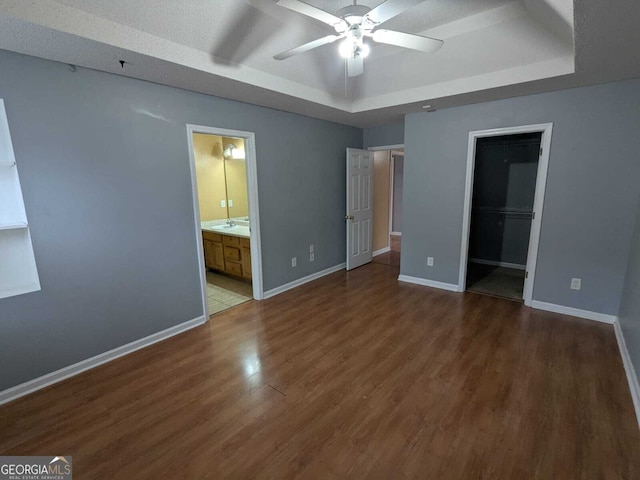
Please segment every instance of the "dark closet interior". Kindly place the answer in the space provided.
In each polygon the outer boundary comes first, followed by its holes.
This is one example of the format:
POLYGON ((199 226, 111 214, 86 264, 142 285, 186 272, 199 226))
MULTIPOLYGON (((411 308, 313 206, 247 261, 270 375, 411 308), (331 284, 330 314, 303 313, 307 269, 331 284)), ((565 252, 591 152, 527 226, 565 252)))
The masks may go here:
POLYGON ((476 150, 467 272, 467 290, 499 296, 522 301, 533 210, 541 141, 541 133, 522 134, 479 138, 476 144, 476 150))

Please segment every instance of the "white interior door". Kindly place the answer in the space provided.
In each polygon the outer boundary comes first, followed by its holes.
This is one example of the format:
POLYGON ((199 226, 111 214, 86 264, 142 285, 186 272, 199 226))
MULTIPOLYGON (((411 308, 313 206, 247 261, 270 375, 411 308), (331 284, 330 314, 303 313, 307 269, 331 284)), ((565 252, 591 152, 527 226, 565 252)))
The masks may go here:
POLYGON ((345 218, 347 223, 347 271, 371 262, 372 258, 372 185, 373 163, 373 152, 356 149, 347 149, 347 213, 345 218))

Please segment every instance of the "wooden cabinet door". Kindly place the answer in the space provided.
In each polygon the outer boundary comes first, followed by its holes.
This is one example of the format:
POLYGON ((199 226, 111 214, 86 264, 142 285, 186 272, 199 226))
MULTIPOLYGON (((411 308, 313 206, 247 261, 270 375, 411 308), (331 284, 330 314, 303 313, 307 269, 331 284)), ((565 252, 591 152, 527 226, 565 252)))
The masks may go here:
POLYGON ((251 255, 250 248, 242 246, 242 263, 243 277, 248 278, 252 278, 251 255))
POLYGON ((204 240, 203 243, 204 247, 204 251, 205 263, 206 268, 215 268, 214 249, 214 243, 208 240, 204 240))
POLYGON ((218 270, 223 271, 225 270, 224 256, 223 249, 223 244, 220 242, 212 242, 212 249, 213 253, 212 258, 213 265, 214 266, 210 267, 218 270))

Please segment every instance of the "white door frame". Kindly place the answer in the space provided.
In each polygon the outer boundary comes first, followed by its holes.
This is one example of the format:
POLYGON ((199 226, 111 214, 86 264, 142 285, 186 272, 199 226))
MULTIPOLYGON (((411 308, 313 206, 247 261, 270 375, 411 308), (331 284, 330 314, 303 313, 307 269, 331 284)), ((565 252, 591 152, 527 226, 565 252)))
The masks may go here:
POLYGON ((252 276, 253 298, 260 301, 264 297, 263 286, 262 257, 259 215, 257 169, 255 142, 255 134, 251 132, 232 130, 214 127, 187 124, 187 130, 194 213, 196 238, 202 294, 203 311, 208 322, 209 318, 206 284, 206 272, 198 195, 196 170, 193 139, 193 133, 209 134, 224 137, 243 138, 245 146, 245 157, 247 173, 250 233, 250 242, 252 269, 252 276))
POLYGON ((389 216, 390 220, 390 224, 389 228, 390 236, 402 236, 401 232, 393 231, 393 215, 394 217, 393 208, 393 199, 395 192, 395 156, 401 156, 404 162, 404 152, 397 152, 395 155, 393 154, 394 150, 390 150, 391 163, 390 161, 391 169, 391 186, 390 195, 391 199, 390 204, 390 214, 389 216))
POLYGON ((534 199, 534 216, 532 220, 526 268, 527 275, 524 286, 524 302, 525 306, 531 306, 537 261, 541 223, 543 210, 550 150, 553 123, 540 124, 475 131, 469 132, 464 205, 458 291, 463 292, 466 288, 466 280, 470 227, 470 220, 472 203, 476 148, 477 138, 528 133, 542 133, 541 143, 542 153, 539 158, 534 199))
POLYGON ((389 175, 389 199, 388 203, 389 207, 389 212, 388 216, 389 220, 388 229, 388 247, 391 248, 391 235, 393 231, 393 219, 394 197, 395 168, 395 159, 391 149, 389 151, 389 166, 390 170, 389 175))

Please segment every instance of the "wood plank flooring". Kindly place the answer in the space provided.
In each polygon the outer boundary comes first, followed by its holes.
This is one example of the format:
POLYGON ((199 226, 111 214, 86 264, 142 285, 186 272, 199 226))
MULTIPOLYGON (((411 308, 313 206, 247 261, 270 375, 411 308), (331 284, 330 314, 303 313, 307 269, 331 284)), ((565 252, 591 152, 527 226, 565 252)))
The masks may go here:
POLYGON ((0 455, 73 455, 75 479, 288 479, 376 478, 383 479, 640 479, 640 435, 612 326, 529 309, 517 303, 481 295, 453 293, 397 282, 398 268, 373 263, 352 272, 339 272, 262 302, 250 301, 213 317, 208 324, 75 377, 0 408, 0 455))
POLYGON ((389 243, 390 249, 388 252, 378 255, 371 260, 375 263, 385 264, 393 266, 400 267, 401 245, 401 236, 391 235, 389 243))

